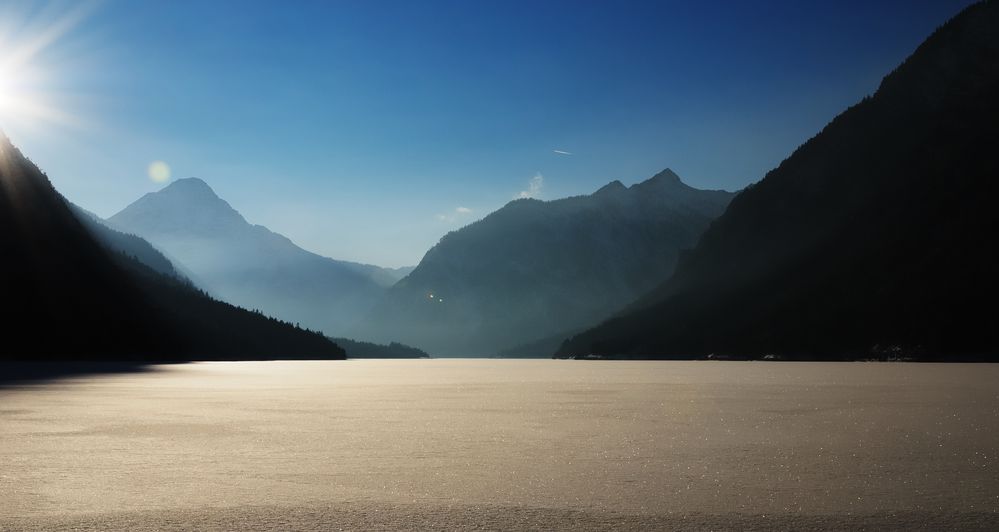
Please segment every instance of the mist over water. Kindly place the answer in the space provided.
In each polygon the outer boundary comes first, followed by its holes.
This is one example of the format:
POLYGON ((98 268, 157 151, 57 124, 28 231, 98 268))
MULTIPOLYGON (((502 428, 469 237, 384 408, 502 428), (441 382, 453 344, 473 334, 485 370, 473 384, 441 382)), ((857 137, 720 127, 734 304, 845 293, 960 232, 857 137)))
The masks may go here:
POLYGON ((218 529, 265 524, 295 529, 451 526, 501 528, 702 526, 717 529, 767 525, 772 527, 985 528, 998 524, 999 394, 994 390, 999 366, 951 364, 664 362, 608 362, 452 359, 423 361, 248 362, 155 366, 145 372, 76 377, 42 385, 10 385, 0 390, 1 528, 91 527, 97 529, 154 529, 166 526, 218 529))

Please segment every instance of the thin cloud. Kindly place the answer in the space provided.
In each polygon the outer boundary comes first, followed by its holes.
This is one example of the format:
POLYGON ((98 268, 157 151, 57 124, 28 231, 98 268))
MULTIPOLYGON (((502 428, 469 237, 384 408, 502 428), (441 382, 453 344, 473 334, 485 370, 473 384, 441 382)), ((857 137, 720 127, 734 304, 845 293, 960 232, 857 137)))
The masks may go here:
POLYGON ((519 192, 514 199, 533 198, 537 198, 541 195, 544 184, 544 178, 541 173, 537 173, 530 181, 527 189, 519 192))
POLYGON ((555 149, 554 148, 553 153, 561 155, 569 156, 574 155, 570 152, 562 150, 555 149))
POLYGON ((435 218, 439 221, 447 223, 453 223, 460 220, 462 218, 472 214, 474 210, 466 207, 460 206, 446 214, 436 214, 435 218))

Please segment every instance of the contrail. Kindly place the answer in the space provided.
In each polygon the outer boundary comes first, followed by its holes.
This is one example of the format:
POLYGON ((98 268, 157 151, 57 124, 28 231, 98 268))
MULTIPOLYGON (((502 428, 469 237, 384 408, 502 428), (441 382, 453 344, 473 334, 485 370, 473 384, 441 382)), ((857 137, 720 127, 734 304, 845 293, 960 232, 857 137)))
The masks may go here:
POLYGON ((573 154, 572 153, 567 151, 555 149, 556 150, 552 150, 554 154, 565 155, 569 156, 573 154))

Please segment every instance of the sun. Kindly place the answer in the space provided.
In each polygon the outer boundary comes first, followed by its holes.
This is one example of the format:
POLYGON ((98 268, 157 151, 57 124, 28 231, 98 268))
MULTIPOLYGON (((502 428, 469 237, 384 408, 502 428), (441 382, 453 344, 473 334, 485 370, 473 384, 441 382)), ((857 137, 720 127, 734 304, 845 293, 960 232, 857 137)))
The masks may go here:
POLYGON ((6 4, 0 3, 0 130, 28 128, 37 129, 53 124, 68 125, 75 121, 60 103, 54 89, 57 72, 48 65, 47 53, 60 46, 60 41, 89 13, 92 5, 88 2, 81 2, 76 5, 68 4, 54 7, 69 7, 65 9, 43 9, 33 12, 20 12, 13 10, 6 4))
POLYGON ((11 73, 5 67, 4 69, 1 62, 0 65, 0 117, 2 114, 10 104, 12 100, 10 82, 11 73))
POLYGON ((58 120, 60 114, 57 108, 46 101, 43 88, 34 83, 38 76, 32 70, 8 63, 0 55, 0 128, 29 126, 36 127, 41 126, 58 120))
POLYGON ((59 115, 57 109, 46 102, 44 87, 39 81, 43 78, 39 67, 20 57, 16 49, 12 51, 0 49, 0 129, 14 128, 18 129, 28 126, 36 128, 49 122, 59 115))
POLYGON ((5 66, 2 58, 0 58, 0 118, 6 118, 8 114, 16 111, 18 99, 23 99, 23 95, 17 94, 21 91, 17 90, 18 83, 17 78, 17 72, 13 69, 5 66))

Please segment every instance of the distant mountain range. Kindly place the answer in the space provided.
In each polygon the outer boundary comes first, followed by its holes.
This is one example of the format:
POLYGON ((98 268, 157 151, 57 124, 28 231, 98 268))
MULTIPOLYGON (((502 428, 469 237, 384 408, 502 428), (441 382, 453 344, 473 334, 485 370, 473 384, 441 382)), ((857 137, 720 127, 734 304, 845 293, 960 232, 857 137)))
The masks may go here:
POLYGON ((431 358, 429 354, 419 349, 394 342, 387 344, 377 344, 369 342, 358 341, 345 338, 334 338, 333 340, 339 345, 345 349, 348 358, 369 359, 401 359, 424 358, 431 358))
POLYGON ((533 199, 517 199, 483 219, 447 235, 428 252, 413 272, 390 288, 374 310, 354 328, 351 336, 386 341, 395 339, 439 355, 484 356, 593 324, 617 311, 664 280, 671 273, 682 249, 692 247, 711 221, 723 211, 733 195, 729 192, 697 190, 684 184, 676 174, 667 169, 647 181, 628 187, 616 180, 590 195, 545 202, 533 199))
POLYGON ((976 3, 937 30, 901 66, 885 77, 876 93, 844 112, 764 178, 737 196, 665 283, 614 318, 563 343, 558 356, 685 358, 708 356, 767 357, 800 359, 831 358, 995 359, 999 349, 999 261, 999 125, 999 1, 976 3))
POLYGON ((107 220, 110 226, 146 239, 182 268, 195 283, 217 297, 237 305, 253 309, 335 336, 341 335, 373 306, 386 288, 408 273, 407 269, 396 270, 330 259, 304 250, 285 237, 259 225, 251 225, 201 179, 189 178, 175 181, 160 191, 147 194, 107 220))
POLYGON ((171 273, 158 254, 128 235, 105 233, 102 246, 41 171, 15 148, 6 137, 0 134, 0 276, 5 282, 0 314, 3 336, 0 360, 89 360, 93 359, 166 360, 290 358, 344 358, 344 350, 321 335, 211 299, 171 273), (153 268, 134 258, 140 254, 153 268))
POLYGON ((104 358, 146 360, 383 357, 462 356, 538 356, 624 358, 709 358, 994 360, 999 349, 999 277, 995 274, 999 252, 999 179, 999 1, 972 5, 933 34, 867 98, 844 112, 759 182, 738 193, 693 189, 669 169, 628 188, 617 180, 588 195, 549 201, 520 199, 441 239, 414 269, 390 269, 322 257, 261 226, 250 224, 201 179, 182 179, 143 197, 106 221, 68 203, 33 164, 0 134, 0 276, 7 281, 0 313, 4 342, 0 357, 38 360, 104 358), (339 337, 346 351, 324 336, 274 318, 339 337))

